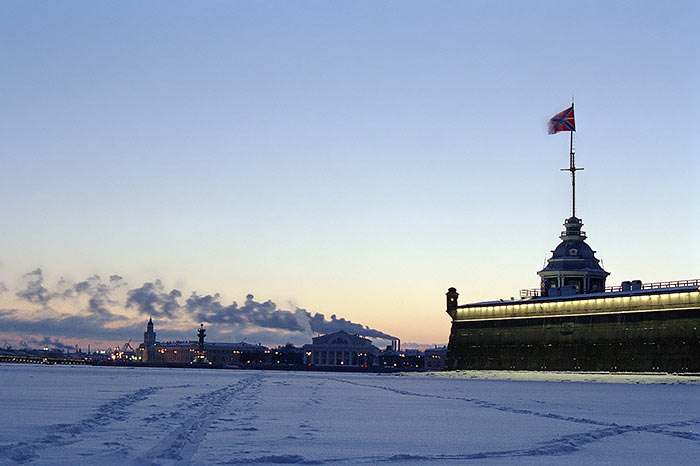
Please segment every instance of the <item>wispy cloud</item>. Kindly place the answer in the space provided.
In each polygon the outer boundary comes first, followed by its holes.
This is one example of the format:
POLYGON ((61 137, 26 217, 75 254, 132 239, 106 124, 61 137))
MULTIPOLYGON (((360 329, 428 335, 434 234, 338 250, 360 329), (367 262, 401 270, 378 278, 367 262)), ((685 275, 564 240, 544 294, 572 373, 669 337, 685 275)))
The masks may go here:
POLYGON ((183 295, 179 290, 173 289, 169 292, 165 292, 164 286, 160 280, 156 280, 153 282, 146 282, 140 288, 129 290, 127 294, 126 307, 136 307, 141 314, 158 317, 162 317, 175 318, 181 312, 181 306, 176 300, 183 295))
MULTIPOLYGON (((21 336, 34 335, 34 339, 41 337, 93 339, 107 341, 121 341, 142 334, 146 316, 159 320, 159 338, 192 339, 195 335, 189 329, 200 323, 210 324, 209 335, 215 338, 240 339, 248 337, 263 336, 268 337, 267 345, 291 340, 308 341, 312 335, 342 330, 371 338, 392 339, 391 335, 358 323, 332 315, 327 319, 323 313, 313 313, 301 308, 283 309, 271 300, 257 300, 249 293, 241 304, 235 301, 224 303, 220 293, 202 295, 194 291, 185 299, 181 290, 167 289, 160 279, 146 282, 140 286, 129 289, 126 280, 115 273, 105 280, 96 274, 75 283, 62 279, 54 287, 46 287, 42 269, 38 268, 22 276, 21 289, 14 294, 21 305, 13 307, 3 306, 4 298, 0 297, 0 328, 21 336), (135 314, 144 317, 136 322, 135 314), (57 307, 72 311, 57 311, 57 307)), ((9 291, 6 286, 0 283, 0 294, 9 291)))
POLYGON ((347 332, 364 336, 371 338, 390 339, 394 339, 395 337, 380 331, 347 320, 343 318, 337 318, 335 314, 331 316, 329 321, 323 314, 316 313, 312 316, 309 312, 305 312, 309 319, 311 330, 315 333, 325 334, 343 330, 347 332))
POLYGON ((88 296, 88 302, 87 313, 94 317, 97 317, 106 322, 114 320, 123 320, 124 316, 110 311, 107 305, 120 306, 119 302, 110 298, 113 292, 126 285, 123 279, 117 275, 112 275, 107 283, 103 282, 99 275, 93 275, 87 279, 76 284, 64 291, 63 297, 82 296, 88 296))
POLYGON ((28 337, 20 342, 20 347, 25 348, 34 348, 38 347, 42 348, 47 347, 51 349, 58 349, 62 350, 67 351, 73 350, 73 346, 65 344, 56 338, 52 338, 45 336, 42 339, 31 336, 33 337, 28 337))
POLYGON ((31 303, 45 305, 52 299, 53 295, 43 285, 43 273, 41 268, 38 268, 33 271, 23 275, 24 288, 16 293, 17 296, 31 303))
POLYGON ((229 323, 240 325, 255 326, 268 329, 275 329, 293 332, 305 332, 305 327, 298 320, 294 312, 278 309, 276 304, 270 300, 263 302, 255 301, 253 294, 248 294, 243 305, 239 305, 235 301, 225 306, 220 303, 220 296, 217 294, 213 296, 209 295, 200 297, 195 292, 186 301, 186 310, 198 321, 213 323, 229 323))
POLYGON ((50 335, 56 337, 83 339, 92 339, 104 341, 120 341, 143 332, 144 323, 140 322, 118 327, 106 327, 104 321, 87 318, 81 315, 76 315, 60 317, 48 317, 42 316, 31 320, 22 317, 20 312, 13 310, 0 310, 0 327, 5 332, 13 333, 24 338, 28 335, 50 335))

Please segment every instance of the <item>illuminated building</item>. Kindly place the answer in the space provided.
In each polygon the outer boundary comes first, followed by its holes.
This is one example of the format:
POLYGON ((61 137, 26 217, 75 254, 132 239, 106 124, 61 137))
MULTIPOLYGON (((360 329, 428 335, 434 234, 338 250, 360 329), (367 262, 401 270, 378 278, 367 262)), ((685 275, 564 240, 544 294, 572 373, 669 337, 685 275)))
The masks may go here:
POLYGON ((398 370, 415 371, 424 369, 424 357, 423 352, 415 349, 401 350, 400 340, 396 339, 391 341, 391 345, 379 354, 379 366, 388 370, 398 370))
POLYGON ((137 355, 140 361, 152 364, 174 364, 211 363, 217 366, 249 366, 268 365, 271 358, 269 349, 263 346, 243 342, 233 343, 204 343, 203 325, 198 330, 198 341, 186 341, 156 342, 153 327, 153 322, 149 319, 147 330, 144 334, 144 342, 137 349, 137 355), (152 348, 152 354, 149 356, 149 348, 152 348))
POLYGON ((312 338, 313 343, 304 345, 304 364, 308 367, 346 367, 365 368, 378 366, 379 348, 373 346, 369 339, 342 331, 341 331, 312 338))
POLYGON ((424 366, 425 370, 432 371, 441 371, 445 369, 445 364, 447 349, 448 348, 444 346, 436 347, 434 348, 429 348, 424 351, 424 366))
POLYGON ((554 251, 545 268, 539 272, 542 287, 538 290, 522 290, 520 300, 503 300, 459 305, 457 289, 451 287, 447 293, 447 312, 453 318, 447 357, 447 369, 570 370, 700 372, 700 280, 642 284, 639 280, 623 282, 619 287, 604 287, 607 274, 598 264, 580 229, 581 221, 573 217, 566 221, 561 243, 554 251))
POLYGON ((572 186, 572 216, 565 221, 560 244, 553 250, 545 268, 539 271, 540 288, 536 290, 523 290, 519 298, 459 305, 457 289, 450 287, 447 293, 447 312, 453 320, 446 360, 447 369, 642 371, 682 372, 700 372, 700 280, 694 280, 643 284, 638 280, 622 282, 621 286, 605 287, 605 280, 609 274, 600 265, 595 253, 586 242, 586 234, 581 231, 582 222, 576 215, 575 190, 575 172, 582 169, 575 167, 572 126, 570 150, 570 167, 572 186))

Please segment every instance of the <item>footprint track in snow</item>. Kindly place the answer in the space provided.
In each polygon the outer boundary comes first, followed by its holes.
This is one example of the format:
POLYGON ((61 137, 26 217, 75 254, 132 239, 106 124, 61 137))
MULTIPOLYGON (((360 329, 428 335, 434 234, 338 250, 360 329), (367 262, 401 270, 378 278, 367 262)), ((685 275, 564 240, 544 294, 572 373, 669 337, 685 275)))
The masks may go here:
MULTIPOLYGON (((189 464, 199 446, 206 436, 209 428, 221 421, 230 422, 235 420, 231 417, 219 418, 223 411, 235 400, 241 401, 255 396, 263 378, 259 375, 252 375, 225 387, 197 396, 189 396, 184 398, 185 402, 176 407, 174 413, 178 413, 178 418, 182 419, 175 428, 171 426, 167 434, 162 438, 146 453, 133 461, 133 465, 156 464, 167 464, 182 465, 189 464)), ((230 431, 237 431, 241 435, 248 435, 257 429, 244 422, 238 427, 230 431)))
POLYGON ((12 461, 20 464, 36 460, 40 451, 52 447, 61 447, 77 443, 83 439, 83 434, 92 430, 107 427, 113 423, 125 420, 129 416, 128 408, 133 405, 144 400, 164 387, 148 387, 121 396, 98 406, 89 417, 72 424, 57 424, 46 428, 50 432, 44 436, 29 442, 20 442, 8 445, 0 450, 0 458, 4 457, 12 461))
MULTIPOLYGON (((342 383, 387 391, 406 396, 464 401, 482 408, 517 414, 597 426, 601 428, 585 432, 558 437, 547 441, 537 443, 534 447, 527 449, 496 451, 461 455, 445 455, 413 456, 406 458, 401 455, 382 458, 376 457, 370 461, 408 461, 465 460, 495 458, 562 455, 577 451, 585 445, 610 437, 631 433, 653 433, 696 442, 700 442, 700 434, 690 431, 683 431, 673 430, 674 427, 687 427, 700 426, 700 418, 689 419, 670 422, 642 425, 627 425, 600 421, 592 419, 568 416, 550 412, 543 412, 509 406, 472 398, 425 394, 378 385, 360 383, 342 379, 328 377, 327 379, 342 383)), ((334 461, 340 462, 345 460, 337 457, 334 461)))

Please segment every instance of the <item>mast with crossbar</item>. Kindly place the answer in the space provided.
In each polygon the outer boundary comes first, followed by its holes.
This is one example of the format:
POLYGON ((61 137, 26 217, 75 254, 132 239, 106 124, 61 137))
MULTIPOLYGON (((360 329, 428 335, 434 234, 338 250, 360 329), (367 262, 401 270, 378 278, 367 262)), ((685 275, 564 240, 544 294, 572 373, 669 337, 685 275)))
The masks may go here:
MULTIPOLYGON (((576 208, 575 179, 575 173, 580 170, 584 170, 584 168, 575 166, 575 154, 573 144, 574 135, 574 131, 570 131, 570 164, 569 168, 560 169, 563 171, 570 171, 571 175, 572 193, 572 217, 576 217, 576 208)), ((573 114, 573 102, 571 108, 573 114)))
POLYGON ((575 156, 573 143, 575 128, 574 108, 573 95, 572 98, 572 103, 570 107, 551 118, 549 122, 549 134, 555 134, 561 131, 566 131, 570 132, 570 164, 569 168, 561 169, 563 171, 569 171, 571 174, 572 190, 572 217, 576 218, 575 177, 576 171, 584 169, 575 167, 575 156))

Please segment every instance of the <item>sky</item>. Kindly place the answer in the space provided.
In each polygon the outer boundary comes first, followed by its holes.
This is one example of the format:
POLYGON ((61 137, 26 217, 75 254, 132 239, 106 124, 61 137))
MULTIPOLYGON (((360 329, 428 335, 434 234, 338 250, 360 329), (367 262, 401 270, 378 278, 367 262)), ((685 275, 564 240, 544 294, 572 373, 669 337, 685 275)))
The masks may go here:
POLYGON ((10 344, 55 341, 68 345, 140 342, 149 316, 154 318, 159 339, 194 339, 198 322, 206 322, 211 341, 251 341, 265 344, 308 343, 313 335, 345 327, 375 338, 393 336, 408 344, 446 344, 451 322, 445 311, 445 291, 453 285, 460 293, 460 303, 519 296, 519 289, 539 287, 537 273, 556 244, 571 207, 568 167, 569 133, 547 135, 547 119, 575 102, 577 179, 577 214, 609 276, 608 286, 636 278, 649 282, 700 278, 700 186, 700 63, 699 2, 604 1, 547 3, 530 1, 337 1, 200 2, 180 1, 7 1, 0 3, 0 201, 0 340, 10 344))

